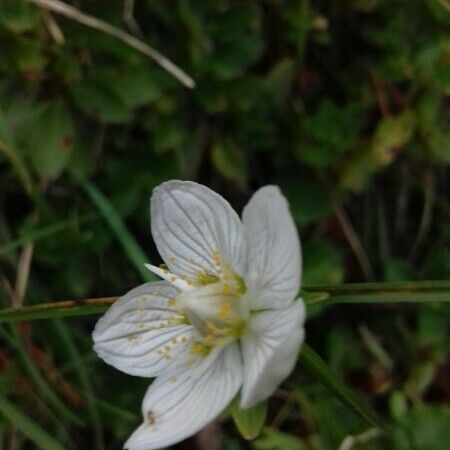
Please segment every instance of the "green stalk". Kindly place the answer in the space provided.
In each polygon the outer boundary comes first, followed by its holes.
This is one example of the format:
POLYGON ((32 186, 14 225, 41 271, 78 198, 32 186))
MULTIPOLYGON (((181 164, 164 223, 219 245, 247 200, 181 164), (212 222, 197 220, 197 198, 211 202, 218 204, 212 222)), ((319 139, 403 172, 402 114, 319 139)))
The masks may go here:
POLYGON ((443 280, 441 281, 425 281, 394 283, 364 283, 346 284, 335 286, 313 287, 308 287, 301 291, 307 305, 319 303, 328 304, 359 303, 363 304, 372 303, 417 303, 440 302, 450 302, 450 280, 443 280))
MULTIPOLYGON (((311 287, 302 289, 301 294, 307 305, 316 304, 356 304, 411 303, 450 302, 450 280, 432 281, 397 283, 346 284, 337 286, 311 287)), ((0 309, 0 323, 45 319, 57 317, 69 317, 100 314, 107 310, 110 305, 116 301, 117 297, 93 298, 92 299, 59 301, 17 308, 10 308, 0 309)))
POLYGON ((99 298, 76 301, 73 300, 52 302, 18 308, 6 308, 0 310, 0 323, 4 323, 63 317, 69 317, 100 314, 108 309, 109 306, 117 300, 117 297, 107 297, 105 298, 99 298))

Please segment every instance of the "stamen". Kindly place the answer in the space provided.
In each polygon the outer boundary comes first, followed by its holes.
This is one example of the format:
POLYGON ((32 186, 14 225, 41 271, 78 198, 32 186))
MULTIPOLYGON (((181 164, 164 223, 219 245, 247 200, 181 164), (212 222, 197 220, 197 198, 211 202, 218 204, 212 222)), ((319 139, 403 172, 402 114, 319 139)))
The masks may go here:
POLYGON ((188 283, 179 277, 171 273, 167 270, 165 270, 150 264, 145 264, 146 268, 160 277, 165 280, 170 282, 171 284, 180 289, 186 291, 193 289, 188 283))
POLYGON ((191 350, 191 354, 194 355, 203 356, 207 356, 209 353, 211 349, 212 348, 198 341, 195 341, 192 345, 191 350))

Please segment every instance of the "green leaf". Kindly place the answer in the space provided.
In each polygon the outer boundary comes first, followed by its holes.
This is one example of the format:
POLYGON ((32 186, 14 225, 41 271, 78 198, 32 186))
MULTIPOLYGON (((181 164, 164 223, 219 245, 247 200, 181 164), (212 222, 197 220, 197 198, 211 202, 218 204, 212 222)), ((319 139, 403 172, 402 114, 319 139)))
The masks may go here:
POLYGON ((396 157, 396 153, 404 147, 412 137, 415 128, 416 118, 412 111, 406 111, 396 116, 389 116, 385 118, 379 123, 374 135, 372 143, 372 151, 379 165, 381 166, 389 164, 396 157))
POLYGON ((8 159, 15 170, 19 179, 20 179, 22 185, 27 194, 31 194, 33 188, 31 176, 27 168, 18 152, 11 146, 7 142, 2 139, 1 130, 0 131, 0 152, 8 159))
POLYGON ((75 143, 75 133, 71 117, 62 100, 55 100, 47 104, 41 113, 31 126, 29 141, 29 157, 37 172, 42 179, 49 180, 57 178, 66 167, 75 143))
POLYGON ((140 68, 140 71, 136 70, 130 73, 126 73, 116 79, 114 85, 116 94, 121 100, 126 107, 131 108, 139 107, 153 102, 161 96, 161 91, 155 79, 144 68, 140 68))
POLYGON ((304 255, 304 271, 302 279, 302 283, 306 285, 328 284, 332 285, 336 285, 341 283, 343 279, 343 270, 340 252, 330 243, 319 239, 307 240, 303 247, 302 252, 304 255))
POLYGON ((287 96, 291 88, 295 73, 295 61, 290 58, 286 58, 279 61, 272 69, 264 81, 264 87, 270 97, 275 101, 281 103, 287 96))
POLYGON ((450 164, 450 133, 445 133, 438 130, 434 130, 428 137, 428 142, 430 150, 434 157, 440 162, 450 164))
POLYGON ((18 70, 22 72, 30 81, 37 81, 44 69, 47 63, 41 44, 38 40, 28 38, 18 41, 14 51, 13 57, 14 63, 18 70))
POLYGON ((0 17, 0 24, 4 25, 5 27, 15 33, 21 33, 34 27, 37 23, 39 19, 39 13, 37 9, 24 0, 1 0, 0 17))
POLYGON ((263 401, 252 407, 247 409, 242 409, 239 405, 239 399, 236 399, 232 405, 232 416, 235 424, 243 437, 248 440, 252 440, 259 436, 265 422, 267 414, 267 401, 263 401))
POLYGON ((320 381, 323 385, 346 405, 356 414, 360 416, 367 421, 370 425, 383 428, 381 420, 376 413, 369 405, 367 405, 353 392, 333 373, 329 367, 312 348, 304 344, 300 354, 299 360, 302 366, 314 377, 320 381))
POLYGON ((448 441, 448 426, 450 422, 450 409, 447 404, 425 408, 421 408, 417 407, 406 413, 399 418, 399 426, 394 428, 392 433, 389 437, 389 444, 386 450, 442 450, 449 446, 444 443, 448 441))
POLYGON ((252 444, 252 448, 255 450, 307 450, 312 447, 310 447, 303 443, 301 439, 291 434, 279 431, 279 430, 274 428, 266 427, 263 431, 262 435, 254 442, 252 444))
POLYGON ((304 119, 303 127, 307 138, 296 150, 296 155, 307 164, 316 168, 326 167, 336 162, 342 153, 351 148, 354 144, 361 127, 361 120, 355 108, 351 105, 345 108, 339 107, 328 100, 323 100, 319 105, 315 112, 304 119))
POLYGON ((211 155, 213 164, 218 172, 225 178, 235 182, 242 187, 244 186, 247 178, 247 174, 245 162, 242 151, 230 140, 221 140, 214 144, 211 155))
POLYGON ((309 225, 310 223, 324 218, 331 214, 333 210, 333 206, 328 192, 323 183, 307 175, 301 175, 295 180, 291 177, 288 181, 280 180, 278 183, 289 202, 291 212, 296 222, 301 226, 309 225), (314 191, 314 195, 310 194, 314 191))
POLYGON ((134 238, 126 227, 122 219, 112 204, 95 185, 89 182, 85 181, 81 184, 102 215, 105 220, 108 224, 120 243, 126 254, 144 281, 153 281, 157 278, 149 271, 144 266, 148 259, 134 238))
POLYGON ((0 396, 0 412, 4 417, 8 421, 17 428, 20 432, 34 443, 39 448, 43 450, 64 450, 64 447, 57 441, 35 422, 25 414, 12 403, 7 400, 1 393, 0 396))
POLYGON ((349 159, 341 166, 340 184, 344 187, 355 191, 359 191, 363 189, 367 181, 375 172, 392 163, 399 155, 412 138, 416 127, 416 117, 412 111, 407 110, 400 114, 395 116, 388 116, 382 119, 379 123, 372 138, 371 145, 368 152, 365 144, 361 142, 353 149, 353 159, 349 159))
POLYGON ((80 109, 87 115, 93 119, 112 124, 125 123, 131 120, 132 116, 131 111, 124 103, 122 99, 117 96, 116 92, 112 91, 108 86, 97 82, 83 81, 85 82, 72 87, 71 92, 76 106, 80 109))

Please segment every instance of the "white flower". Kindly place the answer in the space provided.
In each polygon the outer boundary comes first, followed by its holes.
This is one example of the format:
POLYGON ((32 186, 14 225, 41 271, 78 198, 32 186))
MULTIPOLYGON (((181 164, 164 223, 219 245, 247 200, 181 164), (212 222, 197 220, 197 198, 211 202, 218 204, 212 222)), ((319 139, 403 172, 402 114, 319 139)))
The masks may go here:
POLYGON ((156 378, 147 391, 142 406, 143 422, 124 445, 128 450, 150 450, 168 446, 191 436, 218 416, 240 391, 240 406, 247 409, 270 396, 276 388, 293 370, 304 335, 304 306, 301 299, 294 300, 299 290, 301 264, 299 239, 285 199, 276 186, 267 186, 257 191, 244 209, 242 222, 226 200, 206 187, 193 182, 169 181, 156 188, 151 199, 151 224, 154 241, 168 269, 146 266, 165 280, 139 286, 118 300, 98 322, 93 333, 94 349, 105 362, 128 374, 156 378))

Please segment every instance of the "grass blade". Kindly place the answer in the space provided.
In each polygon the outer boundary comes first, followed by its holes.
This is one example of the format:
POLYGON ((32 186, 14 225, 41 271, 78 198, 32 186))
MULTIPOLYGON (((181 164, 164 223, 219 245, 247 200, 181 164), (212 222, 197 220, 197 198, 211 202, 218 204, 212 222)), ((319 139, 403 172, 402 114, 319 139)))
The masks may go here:
POLYGON ((84 425, 84 422, 80 419, 61 401, 57 395, 48 384, 33 360, 26 351, 20 338, 15 334, 12 335, 0 327, 0 334, 11 346, 15 350, 18 357, 22 362, 25 369, 42 396, 53 408, 60 416, 65 418, 66 420, 78 425, 84 425))
POLYGON ((102 215, 105 220, 108 224, 127 255, 141 276, 146 281, 153 281, 157 279, 152 273, 145 268, 144 264, 148 262, 146 255, 126 227, 122 219, 114 207, 98 188, 90 182, 83 182, 82 185, 85 190, 102 215))
POLYGON ((65 348, 68 356, 73 363, 79 378, 80 386, 82 387, 86 401, 88 415, 92 428, 94 436, 94 448, 100 450, 104 449, 102 426, 101 420, 95 400, 94 393, 89 376, 81 356, 74 342, 70 331, 66 325, 62 322, 54 318, 53 323, 56 332, 56 336, 58 336, 65 348))
POLYGON ((367 405, 334 374, 326 363, 310 346, 304 343, 299 359, 300 363, 311 375, 317 379, 332 393, 355 413, 367 421, 370 425, 383 428, 382 421, 369 405, 367 405))
POLYGON ((7 400, 4 396, 0 394, 0 413, 26 437, 36 444, 37 447, 43 450, 64 450, 64 447, 59 443, 34 421, 26 415, 13 404, 7 400))
MULTIPOLYGON (((44 239, 49 238, 57 234, 67 230, 74 226, 74 222, 66 220, 64 221, 60 221, 39 229, 31 231, 20 236, 16 239, 10 241, 6 243, 0 247, 0 256, 9 254, 22 247, 26 243, 30 242, 34 243, 37 241, 44 239)), ((90 217, 86 216, 78 220, 78 224, 82 223, 88 220, 90 217)))

